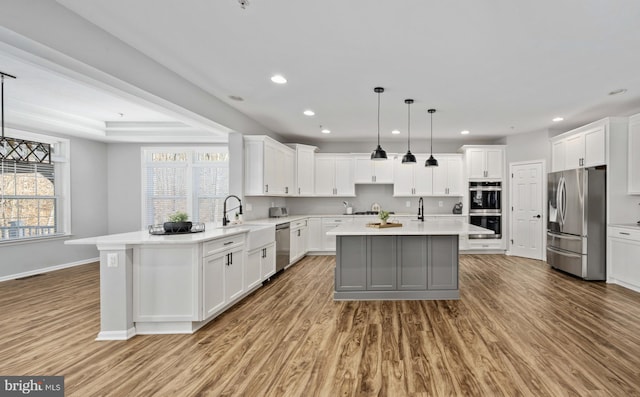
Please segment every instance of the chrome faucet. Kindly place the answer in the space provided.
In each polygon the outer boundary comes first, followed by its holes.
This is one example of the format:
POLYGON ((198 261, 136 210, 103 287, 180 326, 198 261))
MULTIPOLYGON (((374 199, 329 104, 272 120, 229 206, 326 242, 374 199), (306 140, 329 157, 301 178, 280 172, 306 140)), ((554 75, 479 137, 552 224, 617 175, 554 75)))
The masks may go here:
POLYGON ((424 222, 424 206, 423 199, 424 198, 420 197, 418 203, 418 220, 424 222))
POLYGON ((229 211, 236 209, 239 209, 239 214, 241 215, 243 214, 242 207, 242 202, 240 198, 238 196, 234 195, 229 195, 224 199, 223 208, 223 217, 222 222, 223 226, 227 226, 230 222, 227 217, 227 200, 232 197, 236 198, 239 202, 239 206, 229 209, 229 211))

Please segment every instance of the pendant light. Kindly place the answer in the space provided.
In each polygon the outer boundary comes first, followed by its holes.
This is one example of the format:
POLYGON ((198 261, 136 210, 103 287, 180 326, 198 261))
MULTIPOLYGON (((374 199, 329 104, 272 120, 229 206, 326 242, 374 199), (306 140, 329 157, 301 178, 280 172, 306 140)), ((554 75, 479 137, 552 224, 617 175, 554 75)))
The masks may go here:
POLYGON ((431 147, 431 153, 430 157, 426 160, 425 165, 425 167, 436 167, 438 166, 438 162, 433 156, 433 115, 436 111, 436 109, 428 109, 428 112, 431 116, 431 137, 430 141, 431 147))
POLYGON ((387 156, 386 151, 383 150, 380 145, 380 94, 385 91, 383 87, 377 87, 373 89, 378 95, 378 141, 377 148, 372 152, 371 156, 371 160, 377 161, 382 160, 386 160, 387 156))
POLYGON ((408 126, 407 130, 408 136, 408 148, 407 153, 403 156, 402 160, 402 164, 409 164, 411 165, 416 163, 416 156, 411 153, 410 148, 410 105, 415 101, 412 99, 405 99, 405 101, 404 101, 408 106, 408 126))

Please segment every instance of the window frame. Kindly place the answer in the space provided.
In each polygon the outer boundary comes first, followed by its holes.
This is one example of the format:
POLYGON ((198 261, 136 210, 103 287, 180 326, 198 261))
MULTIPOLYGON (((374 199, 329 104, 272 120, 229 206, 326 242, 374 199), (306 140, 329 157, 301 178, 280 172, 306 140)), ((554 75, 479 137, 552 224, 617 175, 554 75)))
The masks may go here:
MULTIPOLYGON (((198 168, 206 168, 206 162, 199 163, 196 159, 197 153, 206 153, 223 149, 227 154, 231 153, 227 144, 213 144, 193 146, 188 145, 184 146, 145 146, 141 147, 141 226, 143 231, 150 226, 147 216, 147 206, 148 200, 147 193, 148 189, 147 178, 147 168, 153 163, 148 160, 149 156, 153 153, 176 153, 183 152, 187 153, 187 161, 183 162, 176 162, 171 165, 164 163, 168 168, 179 168, 182 164, 187 170, 185 177, 186 201, 186 212, 192 220, 197 212, 194 207, 199 197, 194 196, 195 178, 197 174, 193 171, 198 168)), ((230 160, 226 165, 230 172, 230 160)), ((162 167, 163 163, 157 163, 156 167, 162 167)), ((227 186, 228 191, 231 186, 227 186)))
MULTIPOLYGON (((52 240, 69 237, 72 233, 71 228, 71 192, 70 183, 71 179, 70 164, 70 140, 63 138, 20 130, 11 128, 5 128, 5 135, 20 139, 35 141, 50 144, 52 152, 51 159, 54 166, 54 195, 56 202, 56 221, 57 229, 56 233, 46 235, 21 237, 6 239, 0 239, 0 245, 4 246, 9 245, 20 244, 45 240, 52 240)), ((23 196, 16 195, 16 199, 23 196)))

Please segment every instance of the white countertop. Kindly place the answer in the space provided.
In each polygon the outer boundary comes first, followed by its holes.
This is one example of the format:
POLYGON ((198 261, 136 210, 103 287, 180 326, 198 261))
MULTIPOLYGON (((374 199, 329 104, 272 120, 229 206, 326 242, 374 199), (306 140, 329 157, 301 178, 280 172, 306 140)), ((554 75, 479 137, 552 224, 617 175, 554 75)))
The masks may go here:
MULTIPOLYGON (((161 244, 165 245, 170 244, 188 244, 197 243, 213 239, 221 238, 249 232, 256 226, 248 225, 233 225, 225 227, 207 226, 207 230, 203 232, 167 235, 151 235, 147 230, 101 236, 66 241, 65 244, 76 245, 148 245, 161 244)), ((273 225, 265 225, 265 227, 273 227, 273 225)))
POLYGON ((640 230, 640 224, 634 223, 632 224, 611 224, 608 226, 615 227, 619 227, 626 228, 634 230, 640 230))
POLYGON ((400 222, 404 225, 402 227, 380 228, 381 229, 366 227, 366 221, 356 221, 342 224, 334 229, 327 232, 327 235, 343 236, 352 235, 458 235, 481 234, 493 234, 495 233, 491 230, 472 225, 464 221, 455 219, 437 219, 439 220, 412 221, 400 222))

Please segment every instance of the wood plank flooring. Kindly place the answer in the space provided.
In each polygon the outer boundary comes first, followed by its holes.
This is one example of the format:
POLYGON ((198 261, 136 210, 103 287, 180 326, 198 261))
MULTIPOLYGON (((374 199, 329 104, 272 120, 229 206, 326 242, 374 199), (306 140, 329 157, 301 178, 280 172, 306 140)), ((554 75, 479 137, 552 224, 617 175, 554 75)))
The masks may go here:
POLYGON ((138 336, 128 341, 102 342, 93 341, 99 329, 99 274, 97 264, 67 269, 31 278, 0 283, 0 375, 65 375, 66 396, 503 396, 640 396, 640 293, 600 282, 585 282, 549 269, 543 262, 499 255, 462 255, 460 263, 460 301, 394 301, 336 302, 332 301, 334 258, 329 256, 307 257, 195 334, 138 336))

